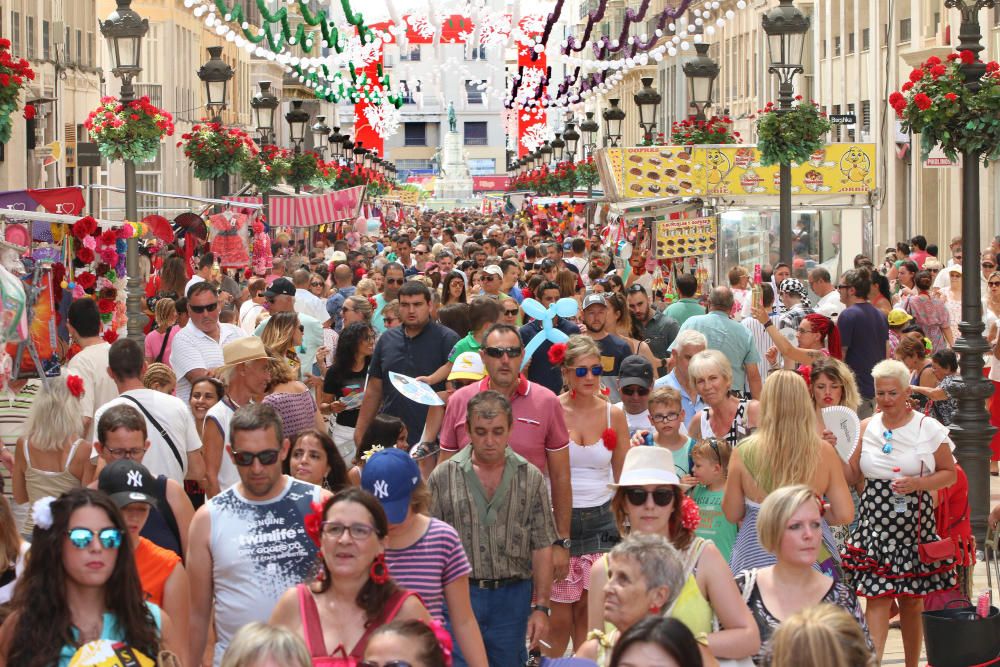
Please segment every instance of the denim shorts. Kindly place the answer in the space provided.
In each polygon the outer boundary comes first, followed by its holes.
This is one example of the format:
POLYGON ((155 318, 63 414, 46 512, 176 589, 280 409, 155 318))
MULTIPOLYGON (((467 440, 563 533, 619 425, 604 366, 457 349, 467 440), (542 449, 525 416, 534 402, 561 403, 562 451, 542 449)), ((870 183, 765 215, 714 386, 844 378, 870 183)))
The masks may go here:
POLYGON ((611 508, 611 500, 602 505, 589 508, 573 508, 571 516, 571 529, 570 533, 571 543, 570 556, 579 556, 595 553, 604 553, 609 551, 621 540, 618 531, 611 508))

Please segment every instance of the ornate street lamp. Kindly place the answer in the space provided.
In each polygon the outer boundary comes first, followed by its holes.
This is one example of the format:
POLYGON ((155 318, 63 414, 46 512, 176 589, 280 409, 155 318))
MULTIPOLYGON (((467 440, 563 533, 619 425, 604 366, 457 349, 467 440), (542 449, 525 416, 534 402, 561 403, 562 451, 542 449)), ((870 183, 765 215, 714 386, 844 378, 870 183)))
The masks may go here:
POLYGON ((603 112, 602 116, 605 122, 605 145, 618 146, 622 136, 622 124, 625 118, 626 114, 619 106, 619 98, 611 98, 609 101, 610 107, 603 112))
MULTIPOLYGON (((224 47, 218 46, 211 46, 207 50, 211 58, 199 68, 197 75, 204 84, 206 93, 206 105, 209 115, 215 123, 222 123, 221 112, 227 105, 227 86, 234 73, 232 67, 220 58, 224 47)), ((229 176, 224 174, 213 180, 213 194, 217 199, 229 194, 229 176)))
POLYGON ((567 160, 573 163, 580 137, 580 133, 576 131, 574 122, 566 122, 566 129, 563 134, 566 145, 565 152, 567 160))
MULTIPOLYGON (((805 34, 810 26, 810 19, 789 0, 780 0, 780 3, 762 16, 762 27, 767 36, 770 61, 768 72, 776 75, 778 80, 778 113, 784 113, 791 109, 794 94, 793 81, 795 74, 803 72, 801 57, 805 41, 805 34)), ((779 167, 779 234, 780 260, 791 266, 793 260, 791 218, 791 164, 782 162, 779 167)))
POLYGON ((354 144, 349 136, 345 136, 345 140, 342 145, 342 156, 345 164, 350 167, 353 167, 353 154, 354 144))
POLYGON ((304 140, 309 118, 309 113, 302 108, 303 100, 292 100, 290 109, 285 115, 285 119, 289 126, 290 139, 293 145, 295 154, 301 153, 301 145, 304 140))
MULTIPOLYGON (((142 40, 148 31, 148 21, 131 9, 131 0, 118 0, 116 8, 100 26, 101 33, 109 42, 113 65, 113 72, 121 81, 120 102, 125 105, 136 99, 132 81, 141 71, 141 52, 142 40)), ((126 257, 126 292, 127 336, 141 344, 144 338, 143 329, 147 319, 142 313, 143 289, 138 260, 138 240, 135 234, 127 238, 126 257)), ((124 160, 125 217, 130 221, 138 221, 136 165, 132 160, 124 160)))
POLYGON ((596 134, 599 129, 599 124, 594 118, 595 112, 585 112, 586 119, 580 125, 580 129, 584 134, 584 157, 588 157, 592 155, 596 145, 596 134))
POLYGON ((325 122, 326 115, 316 115, 317 122, 312 126, 311 131, 314 137, 314 144, 317 151, 323 156, 327 149, 327 144, 331 129, 325 122))
POLYGON ((357 141, 352 151, 354 158, 354 164, 359 168, 365 167, 365 157, 369 151, 363 147, 363 142, 357 141))
POLYGON ((275 127, 274 122, 275 112, 280 103, 278 99, 271 91, 271 81, 259 81, 259 90, 252 98, 250 104, 255 116, 255 125, 262 144, 272 143, 275 127))
POLYGON ((720 70, 719 65, 708 54, 709 46, 706 42, 695 43, 696 56, 684 64, 682 68, 688 83, 688 92, 689 106, 695 107, 695 120, 706 120, 706 110, 712 103, 715 82, 720 70))
POLYGON ((642 87, 638 92, 634 94, 634 100, 639 112, 639 123, 644 135, 644 139, 648 141, 652 141, 655 128, 658 109, 659 105, 662 100, 662 96, 652 87, 653 77, 641 77, 642 87))
POLYGON ((228 94, 227 89, 228 83, 232 78, 234 71, 230 65, 220 58, 224 47, 218 46, 211 46, 207 50, 211 58, 199 68, 197 75, 204 84, 206 93, 206 105, 215 122, 221 122, 220 115, 222 110, 226 108, 228 94))
POLYGON ((334 127, 329 136, 329 144, 331 151, 331 158, 338 160, 342 157, 343 153, 342 150, 344 141, 347 139, 346 135, 340 134, 340 127, 334 127))
MULTIPOLYGON (((992 384, 983 377, 983 356, 991 347, 983 336, 982 305, 979 282, 973 278, 979 272, 981 215, 980 208, 980 153, 962 152, 962 218, 963 274, 971 277, 962 283, 962 320, 958 326, 961 335, 952 347, 959 355, 963 391, 957 393, 958 409, 950 427, 951 438, 956 444, 955 456, 967 476, 972 529, 978 544, 985 544, 990 497, 989 444, 995 429, 990 423, 984 400, 992 394, 992 384)), ((960 9, 961 20, 956 51, 970 51, 977 56, 976 62, 959 65, 967 88, 974 93, 980 88, 980 80, 985 72, 985 65, 977 60, 983 50, 978 14, 983 9, 995 6, 995 0, 944 0, 945 7, 960 9)))
POLYGON ((547 139, 539 149, 540 156, 541 160, 541 166, 548 166, 551 161, 553 152, 553 148, 547 139))
POLYGON ((557 164, 563 161, 563 155, 566 143, 562 138, 562 133, 555 133, 555 139, 551 141, 551 147, 553 151, 553 158, 555 163, 557 164))

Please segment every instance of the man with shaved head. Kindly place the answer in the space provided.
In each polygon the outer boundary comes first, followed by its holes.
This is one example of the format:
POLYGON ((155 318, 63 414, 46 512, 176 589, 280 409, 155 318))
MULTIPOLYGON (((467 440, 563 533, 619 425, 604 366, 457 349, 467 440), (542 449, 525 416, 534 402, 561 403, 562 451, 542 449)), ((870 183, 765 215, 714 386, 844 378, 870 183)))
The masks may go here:
POLYGON ((340 263, 335 266, 332 277, 334 291, 325 303, 326 311, 333 320, 333 329, 339 333, 343 326, 343 317, 342 310, 346 299, 355 294, 356 288, 352 283, 354 273, 349 264, 340 263))

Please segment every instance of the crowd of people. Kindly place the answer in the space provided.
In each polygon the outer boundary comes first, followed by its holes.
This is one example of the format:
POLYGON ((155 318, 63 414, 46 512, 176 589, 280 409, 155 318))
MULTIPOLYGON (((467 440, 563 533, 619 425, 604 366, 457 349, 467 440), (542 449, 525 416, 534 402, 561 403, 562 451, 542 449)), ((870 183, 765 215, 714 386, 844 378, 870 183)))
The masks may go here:
MULTIPOLYGON (((307 243, 278 237, 268 275, 221 269, 210 251, 189 262, 168 247, 151 259, 145 339, 107 342, 97 301, 78 298, 67 310, 66 362, 61 377, 14 380, 0 414, 12 495, 0 501, 0 666, 64 667, 88 641, 109 640, 189 666, 520 667, 573 656, 571 664, 627 667, 726 665, 861 667, 879 664, 897 615, 908 667, 917 667, 923 646, 920 612, 969 595, 976 550, 969 523, 967 484, 948 434, 962 386, 955 351, 962 279, 960 239, 946 260, 920 235, 890 251, 881 264, 861 255, 841 277, 817 267, 763 266, 760 285, 750 285, 751 267, 735 266, 712 287, 686 272, 669 277, 667 295, 656 287, 641 247, 623 263, 600 235, 564 237, 471 212, 421 213, 390 231, 355 242, 315 234, 307 243), (824 418, 830 408, 858 415, 857 442, 841 443, 824 418), (405 383, 427 383, 441 404, 414 400, 405 383), (943 539, 956 547, 941 555, 922 548, 943 539)), ((1000 383, 1000 280, 994 248, 982 251, 982 284, 990 379, 1000 383)))

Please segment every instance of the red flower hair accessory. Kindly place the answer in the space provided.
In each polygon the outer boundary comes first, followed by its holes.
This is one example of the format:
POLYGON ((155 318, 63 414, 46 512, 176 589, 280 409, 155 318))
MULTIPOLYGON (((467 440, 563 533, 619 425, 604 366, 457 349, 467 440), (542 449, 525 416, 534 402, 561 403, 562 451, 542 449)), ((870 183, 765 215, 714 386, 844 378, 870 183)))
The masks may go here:
POLYGON ((113 329, 109 328, 103 333, 102 337, 106 342, 110 344, 115 342, 119 337, 118 333, 113 329))
POLYGON ((565 358, 567 347, 566 343, 555 343, 548 350, 547 355, 549 362, 554 365, 558 365, 562 364, 565 358))
POLYGON ((614 451, 617 446, 617 433, 614 428, 609 427, 602 432, 602 439, 604 446, 610 451, 614 451))
POLYGON ((77 375, 70 374, 66 376, 66 384, 67 388, 72 395, 77 398, 81 398, 85 392, 83 379, 77 375))
POLYGON ((684 495, 681 508, 682 518, 682 526, 689 531, 695 530, 700 525, 700 510, 696 502, 688 496, 684 495))
POLYGON ((310 505, 312 512, 304 518, 304 525, 307 534, 318 548, 320 545, 320 535, 323 518, 323 508, 321 503, 313 501, 310 505))
POLYGON ((445 667, 451 667, 453 663, 453 641, 451 636, 440 621, 432 620, 426 624, 434 634, 444 655, 444 661, 445 667))
POLYGON ((373 310, 377 309, 377 302, 375 298, 370 296, 367 299, 373 310))

